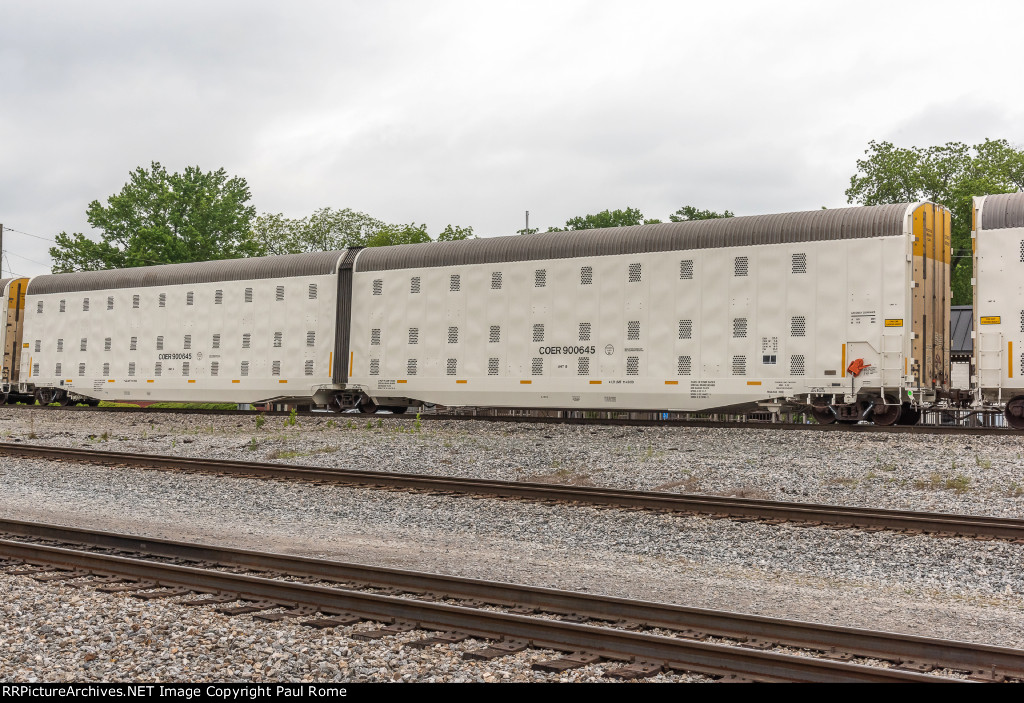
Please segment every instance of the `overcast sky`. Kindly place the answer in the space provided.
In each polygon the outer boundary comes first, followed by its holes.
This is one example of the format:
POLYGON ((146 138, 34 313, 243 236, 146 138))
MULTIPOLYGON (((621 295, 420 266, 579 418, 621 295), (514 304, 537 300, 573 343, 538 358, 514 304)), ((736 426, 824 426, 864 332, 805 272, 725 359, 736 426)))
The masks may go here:
POLYGON ((34 2, 5 2, 0 10, 0 221, 5 225, 3 270, 32 275, 49 271, 48 241, 59 231, 92 233, 84 215, 89 202, 118 192, 133 169, 157 160, 173 171, 192 165, 246 178, 257 210, 301 217, 321 207, 352 208, 390 222, 424 222, 435 237, 448 223, 472 227, 480 237, 515 233, 529 209, 531 226, 556 226, 577 215, 630 206, 662 219, 685 204, 746 215, 842 206, 855 163, 873 139, 918 146, 1001 137, 1024 145, 1020 40, 1024 3, 860 2, 525 2, 223 2, 215 0, 163 2, 34 2))

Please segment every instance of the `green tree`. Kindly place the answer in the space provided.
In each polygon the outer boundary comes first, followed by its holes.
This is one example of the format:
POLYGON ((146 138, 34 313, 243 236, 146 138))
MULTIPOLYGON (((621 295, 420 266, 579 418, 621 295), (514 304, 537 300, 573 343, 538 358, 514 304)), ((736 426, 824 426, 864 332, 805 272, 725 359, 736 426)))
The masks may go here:
POLYGON ((466 227, 454 226, 449 224, 438 236, 437 241, 458 241, 475 238, 472 227, 466 227))
POLYGON ((366 214, 349 209, 333 209, 326 207, 316 210, 311 216, 300 218, 287 218, 281 214, 265 213, 256 218, 253 225, 253 237, 265 255, 275 255, 306 252, 339 250, 347 247, 364 246, 367 240, 385 227, 385 223, 366 214))
POLYGON ((69 235, 62 231, 56 238, 56 246, 50 249, 54 273, 128 267, 246 257, 260 253, 260 247, 251 237, 252 223, 256 215, 255 208, 248 204, 250 192, 245 179, 228 176, 224 169, 204 173, 199 167, 187 167, 183 173, 170 173, 157 161, 148 169, 138 167, 120 192, 109 197, 105 205, 93 200, 87 208, 87 220, 92 227, 101 231, 100 241, 94 241, 79 233, 69 235))
POLYGON ((852 177, 846 193, 849 203, 871 205, 929 200, 948 207, 952 214, 952 277, 953 305, 971 304, 972 298, 970 282, 972 270, 970 231, 972 218, 972 196, 1024 190, 1024 151, 1014 148, 1005 139, 993 140, 986 139, 984 143, 971 146, 958 142, 950 142, 942 146, 898 148, 891 143, 871 141, 865 153, 868 157, 857 161, 857 173, 852 177))
POLYGON ((677 222, 713 219, 734 217, 734 213, 728 210, 726 210, 720 213, 709 210, 702 210, 695 207, 687 205, 682 207, 670 216, 671 222, 677 222))
POLYGON ((364 240, 363 246, 370 247, 425 243, 432 242, 431 238, 427 232, 427 226, 412 223, 403 225, 384 225, 364 240))
POLYGON ((639 225, 644 223, 642 212, 637 209, 628 207, 624 210, 606 210, 596 214, 590 214, 572 218, 566 221, 564 230, 580 230, 639 225))

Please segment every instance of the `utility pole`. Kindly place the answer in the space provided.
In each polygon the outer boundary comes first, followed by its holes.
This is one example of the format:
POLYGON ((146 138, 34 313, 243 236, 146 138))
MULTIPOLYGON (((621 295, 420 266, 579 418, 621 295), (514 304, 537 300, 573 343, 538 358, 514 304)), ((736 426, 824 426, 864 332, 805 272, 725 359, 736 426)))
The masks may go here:
POLYGON ((0 278, 2 278, 3 251, 3 225, 4 224, 0 223, 0 278))
MULTIPOLYGON (((529 234, 529 211, 525 211, 525 234, 529 234)), ((2 244, 2 225, 0 225, 0 244, 2 244)))

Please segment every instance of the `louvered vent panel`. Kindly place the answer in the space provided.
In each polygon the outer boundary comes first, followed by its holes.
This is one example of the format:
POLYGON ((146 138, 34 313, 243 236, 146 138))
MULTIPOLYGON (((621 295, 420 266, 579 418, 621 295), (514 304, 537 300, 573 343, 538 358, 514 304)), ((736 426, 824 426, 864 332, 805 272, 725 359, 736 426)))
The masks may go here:
POLYGON ((318 297, 318 284, 314 283, 308 284, 308 300, 316 300, 318 297))
POLYGON ((190 375, 190 362, 184 361, 182 364, 182 376, 187 377, 190 375))
POLYGON ((411 278, 410 285, 410 294, 419 294, 421 291, 421 277, 416 276, 411 278))
POLYGON ((540 288, 546 286, 546 269, 535 270, 535 287, 540 288))
POLYGON ((795 316, 791 318, 791 336, 796 337, 806 337, 806 320, 805 316, 795 316))
POLYGON ((88 298, 84 298, 83 301, 83 305, 82 310, 85 311, 89 311, 90 305, 90 299, 88 298))
POLYGON ((495 376, 499 375, 499 358, 489 358, 488 365, 488 376, 495 376))
POLYGON ((532 375, 543 375, 543 361, 544 361, 542 357, 535 357, 532 361, 532 375))
POLYGON ((792 274, 803 274, 807 273, 807 257, 806 253, 797 253, 792 255, 792 274))
POLYGON ((419 332, 418 328, 409 328, 408 339, 410 345, 418 344, 419 338, 419 332))
POLYGON ((501 290, 503 281, 502 278, 502 272, 498 271, 491 272, 491 290, 501 290))
POLYGON ((678 356, 677 361, 677 375, 691 375, 691 356, 678 356))
POLYGON ((407 375, 413 376, 417 374, 417 359, 408 359, 407 364, 407 375))
POLYGON ((63 314, 66 310, 66 300, 60 300, 59 303, 59 312, 63 314))
POLYGON ((380 328, 372 328, 371 331, 371 345, 377 346, 380 345, 381 337, 381 332, 380 328))
POLYGON ((591 341, 592 327, 591 323, 587 322, 580 322, 579 325, 579 341, 591 341))
POLYGON ((154 375, 158 377, 162 375, 162 362, 156 362, 154 369, 154 375))
POLYGON ((678 338, 681 340, 685 340, 692 339, 692 320, 679 320, 678 327, 678 338))
POLYGON ((628 265, 628 279, 630 283, 642 282, 642 264, 638 263, 633 263, 628 265))
POLYGON ((447 375, 452 376, 457 375, 457 359, 449 358, 447 361, 447 375))
POLYGON ((37 314, 43 312, 43 308, 44 304, 43 301, 38 301, 37 304, 37 314))
POLYGON ((275 348, 281 348, 283 344, 283 332, 279 331, 274 333, 273 346, 275 348))
POLYGON ((383 279, 374 279, 372 283, 372 295, 377 296, 381 296, 383 289, 383 279))
POLYGON ((739 277, 743 277, 748 276, 748 270, 749 262, 748 257, 734 257, 734 276, 739 277))
POLYGON ((133 309, 138 309, 140 306, 140 296, 138 295, 133 295, 133 300, 132 305, 133 309))
POLYGON ((593 281, 593 266, 583 266, 581 268, 580 279, 581 285, 592 285, 593 281))
POLYGON ((194 291, 188 291, 186 295, 186 306, 194 306, 194 291))
POLYGON ((313 329, 307 332, 306 341, 307 347, 315 347, 316 341, 316 333, 313 329))
POLYGON ((104 343, 104 351, 110 351, 111 349, 112 343, 112 339, 108 337, 109 338, 105 338, 104 343))
POLYGON ((501 333, 500 326, 492 325, 489 332, 489 343, 499 343, 501 339, 501 333))
POLYGON ((158 297, 158 306, 161 307, 166 307, 166 293, 160 293, 158 297))
POLYGON ((1022 240, 1020 244, 1020 262, 1024 263, 1024 240, 1022 240))
POLYGON ((745 375, 746 371, 746 356, 733 356, 732 361, 732 369, 733 375, 745 375))
POLYGON ((39 376, 40 374, 40 365, 38 362, 34 362, 32 368, 32 375, 35 376, 39 376))
POLYGON ((62 374, 62 363, 58 362, 57 362, 55 366, 55 375, 57 376, 61 376, 62 374))
POLYGON ((281 360, 273 360, 272 363, 272 376, 280 376, 281 366, 281 360))
POLYGON ((242 361, 240 367, 240 372, 241 376, 249 376, 250 362, 248 361, 242 361))
POLYGON ((456 326, 448 326, 448 344, 454 344, 458 343, 459 339, 459 328, 456 326))
POLYGON ((241 349, 251 349, 251 333, 244 333, 242 337, 242 344, 241 349))
POLYGON ((210 368, 210 375, 215 377, 219 375, 219 361, 211 361, 210 368))
POLYGON ((1021 326, 1021 332, 1024 332, 1024 310, 1022 310, 1020 314, 1020 319, 1021 323, 1020 328, 1021 326))
POLYGON ((634 376, 638 375, 639 367, 639 357, 633 356, 628 356, 626 366, 628 376, 634 376))
POLYGON ((283 285, 278 285, 280 286, 276 286, 275 297, 275 301, 278 302, 284 301, 285 297, 285 289, 283 285))
POLYGON ((545 328, 544 324, 533 324, 532 342, 543 342, 545 337, 545 328))
POLYGON ((86 363, 80 363, 79 366, 79 372, 78 374, 80 377, 85 376, 86 367, 86 363))
POLYGON ((109 362, 105 362, 102 367, 103 369, 102 373, 105 378, 110 376, 110 366, 109 362))
POLYGON ((253 288, 247 287, 244 292, 244 303, 253 303, 253 288))
POLYGON ((640 321, 629 321, 627 324, 627 340, 640 340, 640 321))
POLYGON ((84 352, 87 351, 87 338, 82 338, 80 342, 80 351, 84 352))
POLYGON ((63 349, 63 340, 64 339, 60 338, 57 341, 57 351, 62 353, 63 349))
POLYGON ((190 350, 192 342, 192 335, 185 335, 183 342, 183 350, 190 350))
POLYGON ((212 345, 211 345, 213 349, 219 349, 221 341, 221 335, 218 333, 212 336, 212 345))
POLYGON ((107 299, 107 303, 106 308, 108 311, 114 309, 114 297, 112 296, 108 296, 107 299))
POLYGON ((128 367, 128 376, 133 378, 136 374, 136 362, 129 362, 128 367))
POLYGON ((215 291, 214 301, 215 305, 223 305, 223 289, 219 289, 215 291))
POLYGON ((578 357, 578 376, 589 376, 590 372, 590 357, 578 357))
POLYGON ((34 345, 34 352, 38 353, 41 352, 41 340, 35 340, 34 345))
POLYGON ((689 280, 693 279, 694 269, 694 264, 693 260, 680 260, 680 280, 689 280))
POLYGON ((458 274, 454 274, 450 276, 450 292, 459 292, 461 289, 461 276, 458 274))
POLYGON ((733 338, 747 338, 747 318, 733 318, 733 338))
POLYGON ((370 369, 369 373, 374 376, 379 375, 380 363, 379 359, 370 359, 370 369))
POLYGON ((791 358, 790 371, 790 375, 799 376, 804 375, 805 371, 805 359, 804 355, 792 355, 791 358))
POLYGON ((138 337, 134 336, 130 338, 130 351, 137 351, 137 347, 138 337))

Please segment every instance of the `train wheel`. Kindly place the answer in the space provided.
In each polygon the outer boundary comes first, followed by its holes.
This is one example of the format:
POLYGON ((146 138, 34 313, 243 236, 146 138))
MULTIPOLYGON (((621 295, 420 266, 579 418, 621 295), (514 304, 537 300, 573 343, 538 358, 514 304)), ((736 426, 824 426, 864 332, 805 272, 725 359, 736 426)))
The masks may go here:
POLYGON ((0 405, 4 405, 7 404, 8 400, 8 393, 0 391, 0 405))
POLYGON ((1004 415, 1008 424, 1015 429, 1024 429, 1024 396, 1016 396, 1007 403, 1004 411, 1004 415))
POLYGON ((829 424, 833 424, 836 422, 836 418, 835 414, 829 406, 811 406, 810 410, 811 414, 819 424, 825 425, 829 424))
POLYGON ((78 403, 73 403, 66 392, 64 392, 57 397, 56 402, 61 406, 75 405, 78 403))
POLYGON ((896 424, 910 426, 915 425, 921 420, 921 411, 908 403, 904 403, 903 406, 900 418, 896 424))
POLYGON ((902 414, 903 406, 891 397, 885 397, 886 404, 879 403, 875 405, 872 414, 872 419, 875 424, 881 426, 892 426, 900 421, 902 414))
POLYGON ((35 390, 35 399, 38 404, 44 406, 51 404, 54 400, 56 393, 53 389, 41 388, 35 390))
POLYGON ((359 404, 359 409, 361 413, 366 414, 375 414, 379 408, 377 404, 373 403, 372 401, 365 397, 359 404))

